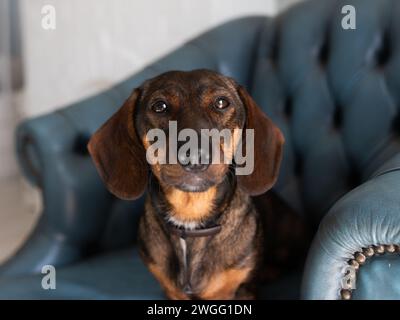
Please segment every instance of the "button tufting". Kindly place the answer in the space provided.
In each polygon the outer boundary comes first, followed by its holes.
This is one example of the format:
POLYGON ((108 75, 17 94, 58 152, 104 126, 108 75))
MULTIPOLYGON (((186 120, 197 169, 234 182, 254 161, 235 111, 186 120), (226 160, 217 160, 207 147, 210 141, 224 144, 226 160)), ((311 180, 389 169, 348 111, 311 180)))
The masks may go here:
POLYGON ((333 125, 335 129, 340 129, 342 125, 343 121, 343 108, 340 106, 336 105, 334 110, 333 117, 333 125))
POLYGON ((392 131, 396 133, 398 135, 400 135, 400 110, 393 119, 392 124, 392 131))
POLYGON ((285 110, 283 110, 286 117, 289 118, 291 117, 293 109, 292 98, 290 97, 288 97, 285 102, 284 109, 285 110))
POLYGON ((279 39, 280 35, 279 33, 275 33, 274 36, 274 41, 272 41, 270 54, 270 58, 271 64, 275 67, 277 67, 278 63, 279 51, 279 43, 280 43, 279 39))
POLYGON ((90 135, 86 134, 80 134, 75 138, 73 149, 74 153, 85 156, 89 154, 88 152, 87 145, 90 139, 90 135))
POLYGON ((347 185, 352 189, 358 186, 359 186, 362 181, 362 177, 357 169, 358 168, 352 167, 347 177, 347 185))
POLYGON ((318 51, 317 58, 321 67, 325 67, 327 65, 329 57, 330 47, 329 39, 327 36, 324 42, 318 51))
POLYGON ((296 158, 294 166, 294 175, 298 177, 302 175, 303 169, 303 158, 299 155, 297 155, 296 158))
POLYGON ((388 32, 386 32, 381 36, 380 40, 379 45, 376 51, 375 56, 376 66, 379 68, 383 68, 388 62, 391 56, 391 45, 388 32))

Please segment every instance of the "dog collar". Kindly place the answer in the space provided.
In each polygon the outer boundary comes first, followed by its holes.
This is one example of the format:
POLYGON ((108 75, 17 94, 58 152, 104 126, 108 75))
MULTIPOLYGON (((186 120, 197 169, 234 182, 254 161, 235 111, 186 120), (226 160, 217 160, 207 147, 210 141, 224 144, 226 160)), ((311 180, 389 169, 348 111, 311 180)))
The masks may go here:
POLYGON ((170 228, 172 232, 180 237, 180 238, 185 239, 189 237, 201 237, 212 236, 218 234, 221 230, 222 229, 221 225, 215 225, 211 227, 198 229, 194 229, 192 230, 179 227, 175 226, 176 225, 169 224, 170 228))

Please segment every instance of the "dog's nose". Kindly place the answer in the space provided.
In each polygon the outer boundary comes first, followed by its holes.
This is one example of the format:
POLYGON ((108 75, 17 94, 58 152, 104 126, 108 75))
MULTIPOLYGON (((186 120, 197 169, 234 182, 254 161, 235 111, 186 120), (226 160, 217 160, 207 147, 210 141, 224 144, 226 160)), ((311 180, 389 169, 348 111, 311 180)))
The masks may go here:
POLYGON ((184 153, 180 153, 178 156, 178 160, 182 167, 187 171, 192 172, 196 172, 205 171, 209 166, 209 161, 210 157, 209 153, 205 150, 201 148, 199 148, 197 154, 192 154, 189 152, 184 153))

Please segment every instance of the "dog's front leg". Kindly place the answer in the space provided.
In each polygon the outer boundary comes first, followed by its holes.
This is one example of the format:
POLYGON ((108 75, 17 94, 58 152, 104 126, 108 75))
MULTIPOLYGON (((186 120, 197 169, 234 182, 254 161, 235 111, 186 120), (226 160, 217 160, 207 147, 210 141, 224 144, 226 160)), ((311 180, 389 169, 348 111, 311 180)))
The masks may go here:
POLYGON ((148 267, 150 271, 159 282, 164 290, 165 293, 169 299, 174 300, 187 300, 189 299, 187 295, 182 292, 168 277, 158 266, 154 264, 149 264, 148 267))
POLYGON ((207 282, 205 286, 200 295, 201 299, 210 300, 228 300, 236 298, 236 293, 239 288, 247 279, 253 268, 245 267, 247 268, 234 268, 219 272, 210 278, 207 282))

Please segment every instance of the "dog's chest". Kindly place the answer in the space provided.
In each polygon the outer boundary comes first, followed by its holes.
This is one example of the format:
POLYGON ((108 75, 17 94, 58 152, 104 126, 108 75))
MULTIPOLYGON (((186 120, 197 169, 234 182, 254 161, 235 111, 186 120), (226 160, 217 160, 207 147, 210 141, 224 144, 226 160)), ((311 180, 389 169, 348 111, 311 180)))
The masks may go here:
POLYGON ((189 296, 191 296, 199 293, 204 285, 203 284, 204 277, 201 276, 201 273, 208 273, 212 272, 207 265, 207 258, 202 253, 204 249, 203 241, 190 241, 193 239, 186 239, 179 237, 179 248, 175 248, 177 253, 180 267, 176 275, 176 281, 183 292, 189 296))
POLYGON ((149 206, 141 225, 140 237, 145 248, 144 252, 149 258, 147 264, 152 272, 156 268, 158 275, 158 279, 166 290, 170 297, 179 296, 179 292, 187 297, 207 298, 224 296, 229 297, 253 270, 256 263, 256 254, 257 250, 255 238, 257 237, 255 212, 248 210, 248 202, 235 203, 235 210, 229 213, 225 220, 221 220, 222 231, 215 235, 203 237, 191 237, 184 239, 175 234, 171 234, 163 222, 159 220, 149 206))
POLYGON ((173 245, 175 253, 179 262, 179 268, 176 269, 175 280, 179 288, 186 294, 193 297, 204 298, 205 295, 210 294, 217 289, 220 284, 224 283, 229 286, 229 282, 233 282, 246 279, 248 274, 252 272, 257 262, 256 234, 251 231, 255 231, 250 225, 250 220, 244 223, 249 226, 249 233, 244 235, 239 232, 228 234, 224 233, 209 237, 200 238, 174 239, 173 245))

